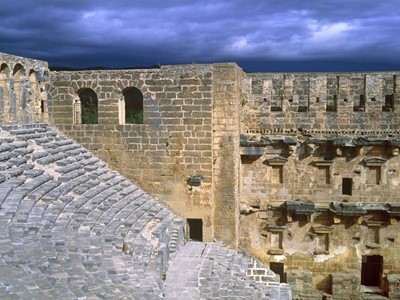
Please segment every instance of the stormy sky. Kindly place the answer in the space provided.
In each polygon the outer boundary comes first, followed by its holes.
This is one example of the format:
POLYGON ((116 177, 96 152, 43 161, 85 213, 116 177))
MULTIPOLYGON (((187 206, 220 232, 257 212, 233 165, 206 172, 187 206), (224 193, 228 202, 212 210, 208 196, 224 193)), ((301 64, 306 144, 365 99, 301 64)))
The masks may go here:
POLYGON ((50 66, 84 67, 103 66, 113 68, 188 63, 236 62, 247 71, 393 71, 400 71, 400 0, 191 0, 11 0, 2 2, 0 6, 0 52, 46 60, 50 66))

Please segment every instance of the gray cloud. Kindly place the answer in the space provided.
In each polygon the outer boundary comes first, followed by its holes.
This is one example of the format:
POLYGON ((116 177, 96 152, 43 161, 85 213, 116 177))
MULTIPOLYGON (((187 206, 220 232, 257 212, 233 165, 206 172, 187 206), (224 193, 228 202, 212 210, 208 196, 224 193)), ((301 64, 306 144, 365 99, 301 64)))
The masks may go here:
POLYGON ((381 1, 371 0, 335 0, 288 1, 276 0, 251 0, 241 1, 218 0, 192 1, 178 0, 166 1, 162 0, 144 1, 117 0, 111 1, 41 0, 35 1, 15 0, 3 5, 0 14, 0 51, 48 60, 51 65, 87 66, 104 65, 109 67, 177 63, 228 61, 236 61, 246 69, 268 71, 271 65, 293 66, 294 71, 315 67, 329 70, 330 65, 338 67, 341 63, 345 69, 350 66, 369 69, 383 68, 388 69, 400 68, 397 61, 400 53, 400 39, 396 31, 400 24, 400 17, 397 13, 400 0, 381 1))

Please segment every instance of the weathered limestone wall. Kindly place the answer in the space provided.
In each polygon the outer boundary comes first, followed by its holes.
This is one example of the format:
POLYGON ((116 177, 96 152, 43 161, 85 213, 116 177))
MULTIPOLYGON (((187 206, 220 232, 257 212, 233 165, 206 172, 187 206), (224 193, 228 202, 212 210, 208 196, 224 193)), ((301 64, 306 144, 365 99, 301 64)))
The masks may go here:
POLYGON ((378 73, 374 74, 294 74, 250 74, 244 83, 245 99, 242 104, 242 166, 241 200, 251 205, 265 205, 265 201, 276 202, 299 199, 309 201, 326 202, 346 200, 366 202, 380 202, 392 197, 400 197, 398 168, 399 164, 397 138, 400 133, 400 95, 396 89, 400 82, 396 73, 378 73), (342 190, 343 178, 352 179, 352 197, 343 196, 342 190), (336 111, 327 111, 327 103, 335 98, 336 111), (365 104, 360 109, 360 95, 366 98, 365 104), (385 99, 393 99, 392 103, 385 103, 385 99))
POLYGON ((289 74, 275 73, 262 73, 248 74, 244 82, 243 88, 245 95, 242 112, 243 120, 242 133, 255 134, 259 133, 272 134, 280 133, 285 134, 294 134, 299 127, 307 133, 318 134, 326 134, 333 131, 337 131, 343 134, 376 132, 399 129, 398 121, 400 109, 400 96, 398 89, 400 82, 400 73, 390 72, 375 73, 293 73, 289 74), (393 106, 389 105, 389 96, 393 96, 393 106), (360 98, 364 98, 364 102, 360 104, 360 98), (388 95, 386 103, 384 97, 388 95))
POLYGON ((240 196, 241 202, 240 245, 264 263, 283 263, 287 281, 293 286, 295 299, 343 299, 347 298, 360 299, 369 280, 367 274, 378 273, 377 292, 395 299, 398 292, 393 278, 400 273, 399 254, 400 242, 397 237, 400 217, 396 211, 399 206, 400 160, 399 156, 400 114, 399 73, 343 74, 249 74, 243 81, 243 96, 241 116, 241 173, 240 196), (382 259, 377 270, 373 265, 368 259, 382 259))
POLYGON ((48 66, 47 62, 10 55, 4 53, 0 53, 0 123, 4 124, 9 123, 21 123, 40 122, 47 121, 48 114, 47 102, 47 95, 45 86, 48 80, 48 66))
POLYGON ((163 67, 159 69, 141 70, 66 72, 51 72, 52 85, 49 91, 52 103, 51 120, 60 130, 92 151, 115 169, 186 218, 203 219, 203 240, 208 241, 213 239, 212 224, 212 204, 213 200, 212 185, 212 153, 213 149, 212 128, 212 95, 213 69, 211 65, 190 65, 186 66, 163 67), (135 87, 143 93, 144 124, 120 124, 121 95, 123 90, 129 87, 135 87), (73 124, 74 116, 74 104, 78 96, 78 91, 84 88, 91 88, 98 96, 98 124, 73 124), (201 186, 196 186, 190 183, 191 176, 201 176, 201 186))
MULTIPOLYGON (((356 277, 352 282, 357 286, 359 295, 361 288, 361 283, 363 256, 381 256, 383 260, 381 275, 382 290, 390 274, 400 274, 399 260, 400 244, 397 233, 400 229, 397 218, 387 218, 383 212, 377 213, 370 211, 361 217, 339 217, 339 221, 334 219, 331 212, 317 212, 313 214, 309 222, 306 216, 298 215, 289 223, 285 212, 268 210, 241 216, 241 246, 246 248, 249 253, 265 263, 280 263, 284 264, 287 281, 293 288, 295 295, 304 295, 299 299, 314 299, 310 295, 320 295, 320 300, 323 293, 330 294, 341 300, 346 295, 343 286, 348 287, 348 283, 344 284, 338 284, 342 277, 356 277), (332 282, 332 275, 339 280, 332 282), (304 273, 309 271, 309 277, 304 273)), ((389 286, 389 291, 393 290, 394 286, 389 286)))

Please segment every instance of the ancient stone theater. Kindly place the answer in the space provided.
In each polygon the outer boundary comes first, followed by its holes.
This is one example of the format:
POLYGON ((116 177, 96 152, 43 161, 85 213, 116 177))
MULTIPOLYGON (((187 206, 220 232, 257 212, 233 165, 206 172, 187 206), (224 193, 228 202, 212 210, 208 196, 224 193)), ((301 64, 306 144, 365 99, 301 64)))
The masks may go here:
POLYGON ((400 299, 400 156, 400 72, 338 73, 247 73, 234 63, 175 65, 149 69, 68 71, 49 71, 47 62, 0 53, 0 192, 0 297, 12 299, 287 299, 311 300, 334 299, 400 299))

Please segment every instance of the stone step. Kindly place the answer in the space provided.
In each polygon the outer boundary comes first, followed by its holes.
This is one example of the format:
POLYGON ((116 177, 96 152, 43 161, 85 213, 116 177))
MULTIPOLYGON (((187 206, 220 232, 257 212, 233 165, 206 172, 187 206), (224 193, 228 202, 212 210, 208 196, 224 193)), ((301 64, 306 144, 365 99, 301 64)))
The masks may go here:
POLYGON ((48 155, 44 156, 41 158, 36 159, 37 162, 42 165, 48 165, 52 163, 54 163, 59 160, 64 159, 66 156, 66 154, 62 153, 57 153, 53 155, 48 155))

